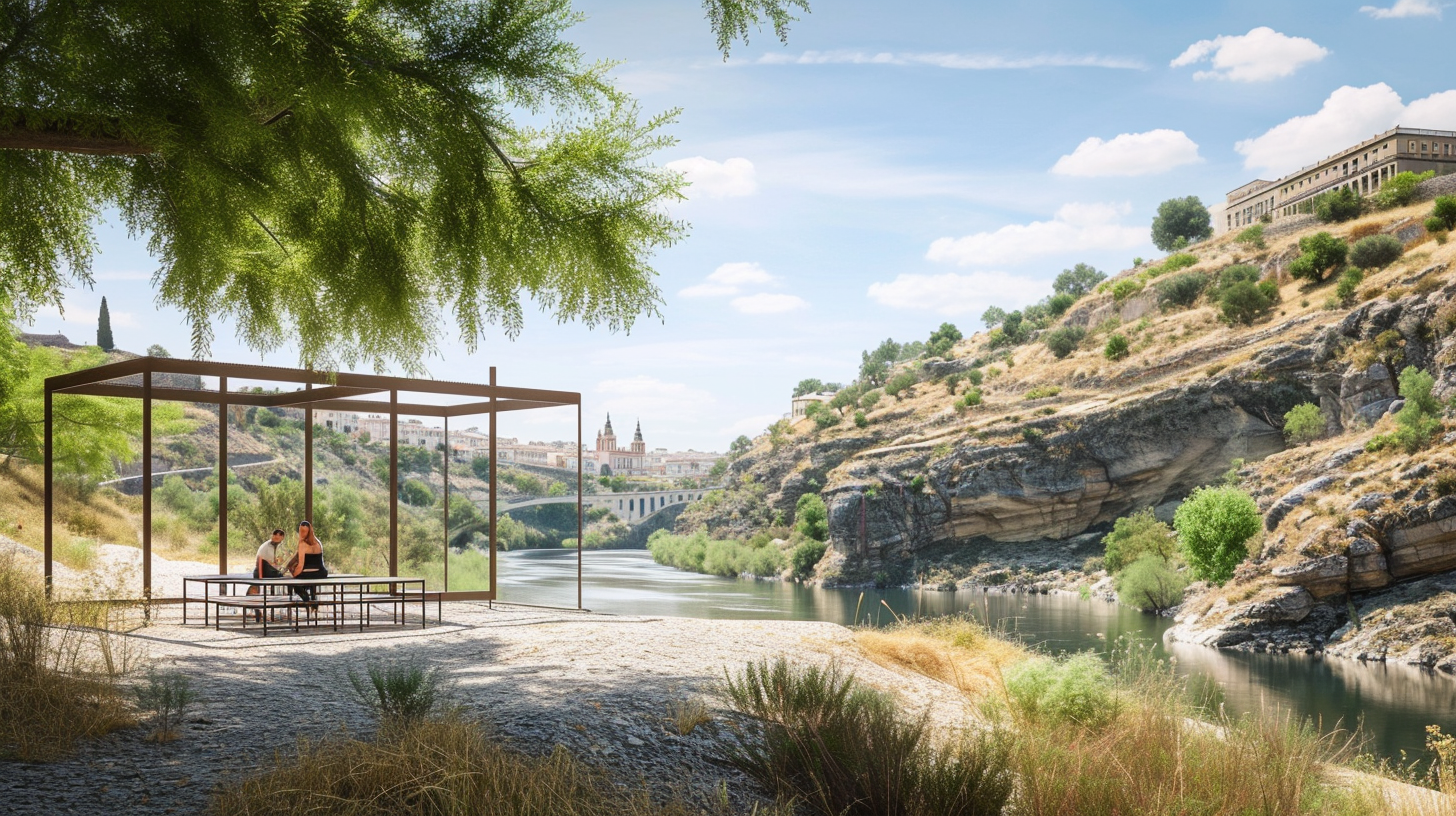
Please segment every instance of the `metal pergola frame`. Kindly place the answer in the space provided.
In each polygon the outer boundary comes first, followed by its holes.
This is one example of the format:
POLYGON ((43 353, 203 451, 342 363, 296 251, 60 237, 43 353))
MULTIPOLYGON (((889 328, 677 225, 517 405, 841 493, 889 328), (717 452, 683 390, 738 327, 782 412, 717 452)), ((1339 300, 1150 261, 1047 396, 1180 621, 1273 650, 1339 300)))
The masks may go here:
POLYGON ((235 405, 303 408, 305 415, 304 475, 306 516, 313 519, 313 410, 318 409, 387 413, 390 419, 389 460, 390 464, 389 559, 390 577, 398 576, 398 473, 399 415, 441 417, 445 422, 444 495, 445 600, 496 600, 497 590, 497 414, 504 412, 575 405, 577 412, 577 608, 582 608, 583 472, 581 393, 499 386, 492 365, 487 385, 388 376, 153 357, 141 357, 47 378, 44 387, 44 574, 47 591, 53 584, 53 509, 54 505, 53 398, 57 394, 141 399, 142 403, 142 589, 146 601, 177 601, 151 598, 152 524, 152 400, 164 400, 217 405, 219 414, 219 574, 228 573, 227 496, 227 409, 235 405), (448 592, 449 524, 449 419, 456 416, 489 415, 489 455, 491 466, 488 493, 490 588, 483 591, 448 592), (299 391, 273 393, 229 392, 228 379, 301 384, 299 391), (218 390, 153 385, 158 373, 218 378, 218 390), (400 392, 452 396, 465 401, 450 405, 400 402, 400 392), (358 399, 363 396, 388 393, 389 402, 358 399))

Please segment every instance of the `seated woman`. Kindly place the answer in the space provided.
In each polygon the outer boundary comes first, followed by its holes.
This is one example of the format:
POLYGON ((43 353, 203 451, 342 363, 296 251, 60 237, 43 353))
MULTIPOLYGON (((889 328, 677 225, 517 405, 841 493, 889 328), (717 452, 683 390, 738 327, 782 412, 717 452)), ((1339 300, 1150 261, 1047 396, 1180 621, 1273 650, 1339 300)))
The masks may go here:
MULTIPOLYGON (((328 577, 328 572, 324 566, 321 543, 314 533, 310 522, 305 520, 298 524, 297 562, 294 566, 293 577, 301 579, 322 579, 328 577)), ((307 586, 294 587, 294 589, 301 599, 310 603, 316 602, 317 595, 316 588, 307 586)))

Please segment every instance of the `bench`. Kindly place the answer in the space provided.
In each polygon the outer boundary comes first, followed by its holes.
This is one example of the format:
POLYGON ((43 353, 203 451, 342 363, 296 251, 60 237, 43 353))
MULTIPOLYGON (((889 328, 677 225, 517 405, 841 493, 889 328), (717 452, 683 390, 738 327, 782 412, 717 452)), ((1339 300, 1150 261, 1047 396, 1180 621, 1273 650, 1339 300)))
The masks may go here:
POLYGON ((189 576, 184 578, 183 623, 188 624, 188 607, 193 603, 203 603, 205 625, 210 622, 220 630, 223 609, 236 609, 241 612, 242 626, 246 631, 250 615, 261 618, 262 632, 265 637, 278 612, 285 614, 285 622, 298 632, 302 621, 321 626, 327 621, 335 632, 350 623, 348 614, 352 609, 360 631, 373 624, 375 607, 388 606, 392 624, 405 624, 410 605, 419 603, 422 628, 428 625, 427 604, 431 599, 437 603, 437 622, 443 619, 442 592, 426 593, 424 579, 392 576, 334 575, 319 579, 277 578, 257 579, 248 574, 189 576), (295 596, 293 588, 313 589, 315 601, 305 601, 295 596), (241 586, 257 589, 257 594, 228 593, 227 589, 241 586), (187 591, 188 584, 202 584, 201 598, 187 591), (388 589, 379 592, 373 588, 382 586, 388 589), (211 591, 214 586, 220 590, 215 594, 211 591))

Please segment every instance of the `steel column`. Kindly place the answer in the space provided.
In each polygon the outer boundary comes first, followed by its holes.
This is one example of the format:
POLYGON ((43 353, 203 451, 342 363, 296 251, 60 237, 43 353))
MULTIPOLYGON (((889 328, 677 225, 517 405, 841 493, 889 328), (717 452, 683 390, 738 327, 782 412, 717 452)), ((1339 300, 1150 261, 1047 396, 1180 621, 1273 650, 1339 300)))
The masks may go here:
POLYGON ((579 610, 583 608, 583 596, 582 585, 583 565, 582 561, 583 545, 583 454, 582 406, 578 402, 577 409, 577 436, 576 457, 578 461, 577 472, 577 577, 578 601, 577 606, 579 610))
POLYGON ((53 460, 53 435, 54 431, 53 414, 53 392, 48 383, 44 391, 44 445, 43 458, 44 480, 44 584, 47 595, 51 593, 53 582, 53 511, 54 507, 53 486, 54 469, 53 460))
MULTIPOLYGON (((497 588, 497 486, 498 457, 497 442, 497 414, 493 409, 489 415, 488 431, 489 435, 488 452, 490 463, 488 486, 489 546, 489 591, 495 596, 497 588)), ((489 386, 496 386, 496 367, 492 366, 489 369, 489 386)), ((493 408, 496 398, 492 396, 488 398, 493 408)))
POLYGON ((230 408, 227 398, 228 392, 228 380, 226 376, 219 376, 219 452, 218 456, 219 524, 219 574, 227 574, 229 569, 228 560, 228 480, 229 476, 228 459, 228 415, 230 408))
POLYGON ((399 497, 398 472, 398 390, 390 390, 390 434, 389 489, 390 493, 389 516, 389 557, 390 577, 398 576, 398 501, 399 497))
POLYGON ((142 424, 142 555, 143 562, 142 577, 143 599, 150 600, 152 592, 152 439, 153 434, 151 389, 152 385, 152 373, 148 370, 143 373, 142 424))
MULTIPOLYGON (((314 518, 313 507, 314 481, 313 472, 314 451, 313 438, 314 434, 313 409, 311 403, 305 410, 304 422, 305 426, 304 476, 305 486, 305 518, 312 523, 314 518)), ((306 391, 312 391, 313 387, 312 383, 308 383, 304 385, 306 391)))
POLYGON ((444 548, 443 577, 444 591, 448 591, 449 586, 448 575, 448 565, 450 553, 449 538, 449 476, 451 453, 449 442, 449 419, 447 416, 444 420, 444 437, 443 484, 444 488, 443 499, 444 512, 443 516, 444 548))

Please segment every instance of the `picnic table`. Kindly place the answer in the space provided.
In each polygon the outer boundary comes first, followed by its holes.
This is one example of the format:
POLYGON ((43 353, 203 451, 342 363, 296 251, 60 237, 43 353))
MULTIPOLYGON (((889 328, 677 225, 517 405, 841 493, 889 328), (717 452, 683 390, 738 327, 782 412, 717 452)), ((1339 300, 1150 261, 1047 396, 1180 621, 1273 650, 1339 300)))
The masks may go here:
POLYGON ((212 623, 219 630, 224 609, 238 609, 241 613, 243 629, 247 628, 249 615, 261 616, 262 633, 265 637, 274 616, 281 611, 296 632, 300 627, 300 618, 313 625, 331 624, 334 632, 350 623, 348 612, 353 611, 360 631, 372 624, 375 607, 386 606, 390 609, 391 622, 403 625, 409 604, 419 603, 422 628, 427 626, 427 603, 432 597, 437 603, 437 620, 442 619, 441 593, 427 593, 424 578, 349 574, 332 574, 326 578, 254 578, 251 573, 185 576, 183 580, 183 624, 188 624, 188 611, 191 603, 202 603, 204 613, 203 626, 212 623), (305 601, 295 596, 294 587, 314 590, 314 601, 305 601), (238 587, 258 588, 256 595, 229 591, 238 587), (201 585, 201 596, 189 588, 193 585, 201 585))

